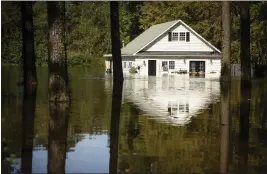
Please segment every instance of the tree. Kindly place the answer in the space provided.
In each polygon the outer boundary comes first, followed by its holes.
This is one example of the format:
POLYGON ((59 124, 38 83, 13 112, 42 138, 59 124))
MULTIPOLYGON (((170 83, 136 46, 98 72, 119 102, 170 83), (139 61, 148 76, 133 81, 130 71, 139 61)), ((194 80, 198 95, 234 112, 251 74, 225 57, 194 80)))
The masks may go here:
POLYGON ((249 2, 243 2, 239 4, 240 8, 240 31, 241 35, 240 36, 240 44, 241 48, 240 48, 241 70, 241 94, 240 103, 241 101, 240 110, 240 134, 241 132, 240 138, 245 141, 248 137, 248 131, 246 128, 248 123, 250 112, 251 84, 251 76, 250 45, 250 19, 249 6, 249 2))
POLYGON ((224 81, 229 81, 231 77, 231 69, 230 65, 231 53, 231 26, 230 5, 230 1, 223 1, 222 4, 222 50, 221 69, 221 80, 224 81))
POLYGON ((244 83, 245 81, 244 87, 250 87, 251 75, 251 70, 250 51, 250 15, 249 2, 243 2, 239 4, 240 8, 240 50, 241 70, 241 79, 244 83))
POLYGON ((113 174, 117 173, 118 151, 119 128, 120 120, 120 116, 121 104, 122 94, 123 78, 121 54, 120 45, 120 38, 119 21, 118 2, 114 1, 110 3, 110 8, 111 30, 112 52, 112 58, 114 63, 113 66, 113 84, 112 105, 111 117, 110 140, 111 138, 110 145, 110 164, 109 173, 113 174))
POLYGON ((69 82, 68 75, 67 60, 65 40, 65 2, 47 2, 48 24, 48 56, 49 80, 48 84, 49 92, 49 100, 57 102, 70 102, 69 91, 69 82))
POLYGON ((26 96, 28 92, 30 94, 35 90, 32 88, 35 88, 37 84, 36 70, 35 61, 34 39, 34 35, 33 30, 34 32, 33 23, 33 17, 32 2, 22 2, 21 6, 21 10, 22 30, 22 56, 23 60, 24 84, 24 93, 26 96))

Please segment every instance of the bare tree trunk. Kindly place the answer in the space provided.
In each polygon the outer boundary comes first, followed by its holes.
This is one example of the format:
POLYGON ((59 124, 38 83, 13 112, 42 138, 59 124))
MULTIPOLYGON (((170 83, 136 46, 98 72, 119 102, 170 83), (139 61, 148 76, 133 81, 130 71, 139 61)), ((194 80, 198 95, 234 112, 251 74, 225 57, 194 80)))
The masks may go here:
POLYGON ((239 3, 240 9, 240 19, 241 27, 240 25, 241 35, 241 39, 240 37, 241 43, 240 57, 241 59, 241 84, 240 113, 240 137, 243 141, 248 139, 248 122, 250 113, 250 109, 251 87, 251 76, 250 45, 250 19, 249 6, 249 2, 241 2, 243 3, 239 3))
POLYGON ((241 68, 241 78, 242 82, 241 89, 243 85, 244 88, 250 88, 251 86, 251 69, 250 50, 250 14, 249 3, 248 1, 246 2, 239 3, 240 9, 240 34, 241 32, 240 39, 240 45, 241 51, 240 49, 241 68))
POLYGON ((27 95, 26 93, 30 93, 34 92, 35 89, 37 84, 36 70, 35 61, 34 38, 33 17, 32 2, 21 2, 21 9, 22 29, 22 39, 23 47, 22 56, 23 60, 24 80, 24 93, 27 95))
POLYGON ((49 100, 59 102, 70 102, 69 89, 69 82, 68 75, 67 60, 65 40, 65 2, 61 1, 55 2, 51 1, 47 2, 48 22, 48 53, 49 83, 49 100))
POLYGON ((120 42, 120 38, 119 21, 118 2, 113 2, 110 2, 110 6, 111 30, 112 49, 112 53, 113 71, 113 76, 114 82, 117 81, 123 81, 122 62, 121 55, 120 42))
POLYGON ((243 3, 239 3, 240 9, 240 31, 241 35, 240 42, 241 51, 240 49, 241 69, 241 85, 240 108, 240 123, 239 140, 240 138, 239 145, 239 157, 238 164, 240 173, 244 174, 247 173, 248 161, 248 151, 249 129, 249 121, 250 109, 251 87, 251 71, 250 48, 250 23, 249 2, 241 2, 243 3))
POLYGON ((119 23, 118 2, 114 1, 110 3, 110 7, 111 29, 112 48, 113 70, 113 85, 112 106, 111 117, 110 148, 110 156, 109 173, 113 174, 117 174, 118 150, 119 135, 120 115, 121 106, 122 94, 123 81, 122 64, 120 46, 120 38, 119 23))
POLYGON ((221 76, 221 81, 229 81, 231 77, 231 69, 230 65, 231 65, 230 61, 231 55, 231 18, 230 14, 231 2, 229 1, 223 1, 222 4, 222 45, 222 51, 221 76))
POLYGON ((50 111, 49 123, 48 144, 48 170, 47 170, 49 174, 65 174, 65 162, 66 156, 67 140, 68 120, 68 116, 69 104, 63 103, 50 103, 49 109, 50 111))

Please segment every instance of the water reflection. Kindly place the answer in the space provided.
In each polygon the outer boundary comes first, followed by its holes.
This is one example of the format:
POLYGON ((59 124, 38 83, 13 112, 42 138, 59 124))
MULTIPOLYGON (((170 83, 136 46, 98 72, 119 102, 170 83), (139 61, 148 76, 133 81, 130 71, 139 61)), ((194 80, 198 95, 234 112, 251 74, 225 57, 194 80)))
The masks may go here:
POLYGON ((229 163, 229 157, 231 141, 230 138, 230 131, 231 119, 232 119, 230 115, 231 111, 230 104, 230 95, 231 85, 230 81, 222 81, 221 84, 221 129, 221 134, 220 157, 220 172, 221 174, 225 174, 228 173, 229 163))
POLYGON ((110 154, 109 169, 109 173, 113 174, 117 174, 118 170, 118 149, 119 137, 120 117, 121 105, 122 97, 123 81, 118 80, 113 83, 112 103, 111 119, 110 134, 110 154))
POLYGON ((192 117, 196 115, 202 109, 207 109, 210 104, 215 101, 218 101, 220 94, 220 85, 218 79, 193 78, 183 75, 167 75, 169 76, 155 77, 141 77, 135 76, 126 78, 124 85, 124 97, 126 102, 132 102, 141 110, 147 115, 154 119, 156 119, 160 122, 164 122, 169 124, 178 125, 184 125, 189 123, 192 117))
MULTIPOLYGON (((238 79, 232 81, 230 92, 230 104, 229 117, 222 117, 223 101, 221 93, 225 91, 217 80, 202 80, 202 78, 185 80, 182 76, 178 77, 174 76, 160 78, 144 78, 134 77, 135 79, 126 78, 123 94, 123 99, 120 116, 119 133, 114 135, 114 139, 110 137, 110 118, 112 103, 112 81, 103 79, 89 79, 82 76, 87 73, 85 70, 70 68, 72 94, 73 98, 68 120, 65 168, 65 173, 108 173, 110 169, 110 158, 114 159, 116 166, 113 171, 133 173, 216 173, 227 171, 231 173, 241 173, 246 170, 250 173, 261 174, 267 172, 267 133, 266 126, 267 79, 261 80, 254 80, 251 91, 249 125, 248 129, 249 135, 248 141, 240 141, 239 135, 240 131, 240 83, 238 79), (179 114, 179 107, 182 113, 189 114, 190 121, 186 124, 179 124, 169 121, 171 115, 179 114), (159 107, 162 102, 154 99, 155 92, 161 95, 165 94, 169 97, 164 97, 164 107, 159 107), (119 148, 110 156, 110 150, 111 141, 119 148), (144 108, 138 101, 152 108, 144 108), (196 104, 192 105, 192 100, 196 100, 196 104), (150 88, 148 88, 149 81, 151 81, 150 88), (168 108, 172 109, 170 114, 168 108), (175 97, 177 93, 180 97, 175 97), (162 111, 165 115, 161 116, 162 111)), ((3 90, 2 111, 2 135, 6 140, 5 147, 9 147, 3 152, 14 154, 14 158, 7 158, 14 164, 21 160, 21 143, 22 131, 20 131, 21 123, 21 98, 19 88, 14 80, 19 77, 19 71, 10 68, 4 72, 11 71, 10 77, 4 76, 3 90), (11 94, 15 97, 5 97, 11 94)), ((32 173, 48 173, 48 140, 49 134, 50 107, 47 101, 47 72, 45 67, 42 71, 38 70, 39 81, 36 102, 32 159, 32 173)), ((6 173, 2 167, 2 173, 6 173)))
MULTIPOLYGON (((32 173, 32 158, 33 148, 34 128, 35 109, 36 101, 36 86, 32 86, 31 89, 25 89, 24 92, 23 105, 22 124, 22 137, 21 156, 21 173, 24 174, 32 173)), ((26 87, 27 86, 23 87, 26 88, 26 87)))
POLYGON ((64 174, 65 172, 65 162, 66 156, 67 140, 68 118, 69 108, 69 104, 65 103, 49 103, 49 110, 50 114, 49 119, 49 123, 48 144, 48 170, 47 170, 49 174, 64 174))

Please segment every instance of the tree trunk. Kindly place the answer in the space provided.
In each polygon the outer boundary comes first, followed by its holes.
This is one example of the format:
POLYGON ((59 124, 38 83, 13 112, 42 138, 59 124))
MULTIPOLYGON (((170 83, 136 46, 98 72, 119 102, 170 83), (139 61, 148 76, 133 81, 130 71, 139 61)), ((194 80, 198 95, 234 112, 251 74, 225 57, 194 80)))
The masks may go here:
POLYGON ((35 90, 37 83, 36 71, 35 60, 34 39, 34 35, 33 30, 34 32, 33 23, 33 17, 32 2, 21 2, 21 9, 22 29, 22 45, 23 43, 22 49, 23 47, 22 56, 23 60, 24 80, 24 93, 26 96, 28 92, 31 96, 31 93, 35 90))
POLYGON ((241 51, 240 49, 241 69, 241 85, 240 108, 240 121, 239 140, 240 138, 239 145, 239 155, 238 164, 240 173, 247 173, 248 161, 248 151, 249 129, 249 121, 250 109, 251 87, 251 72, 250 49, 250 19, 249 6, 249 2, 241 2, 243 3, 239 3, 240 9, 240 30, 241 36, 240 41, 240 45, 241 51))
POLYGON ((230 14, 231 2, 229 1, 223 1, 222 4, 222 53, 221 72, 221 80, 224 81, 229 81, 231 77, 231 69, 230 65, 231 65, 230 61, 231 55, 231 18, 230 14))
POLYGON ((240 39, 240 49, 241 68, 241 81, 243 82, 243 86, 246 88, 250 88, 251 86, 251 69, 250 50, 250 15, 249 2, 241 2, 243 3, 239 3, 240 9, 240 34, 241 32, 240 39))
POLYGON ((123 80, 122 65, 121 55, 120 44, 119 18, 118 7, 118 2, 114 1, 110 3, 110 7, 111 29, 112 50, 113 68, 113 85, 112 106, 111 117, 110 148, 110 156, 109 173, 113 174, 117 173, 118 151, 119 134, 120 116, 121 105, 122 95, 123 80))
POLYGON ((117 81, 123 81, 122 62, 121 55, 120 42, 120 38, 119 21, 118 2, 113 2, 115 1, 111 2, 110 1, 110 6, 111 30, 112 51, 113 72, 113 78, 114 82, 117 81))
POLYGON ((240 8, 240 21, 241 27, 240 25, 241 39, 240 37, 241 45, 240 55, 241 63, 241 83, 240 114, 240 136, 241 140, 246 141, 248 140, 248 132, 250 109, 251 87, 251 73, 250 52, 250 19, 249 6, 249 2, 243 2, 239 4, 240 8))
POLYGON ((49 123, 48 144, 48 170, 47 170, 49 174, 65 174, 65 165, 66 155, 67 141, 68 119, 68 114, 69 104, 63 103, 50 103, 49 109, 50 111, 49 123))
POLYGON ((65 2, 62 1, 56 2, 49 1, 51 2, 47 2, 48 24, 48 58, 49 78, 49 82, 48 86, 49 90, 49 100, 59 102, 70 102, 69 89, 68 71, 67 64, 67 60, 65 40, 65 2))

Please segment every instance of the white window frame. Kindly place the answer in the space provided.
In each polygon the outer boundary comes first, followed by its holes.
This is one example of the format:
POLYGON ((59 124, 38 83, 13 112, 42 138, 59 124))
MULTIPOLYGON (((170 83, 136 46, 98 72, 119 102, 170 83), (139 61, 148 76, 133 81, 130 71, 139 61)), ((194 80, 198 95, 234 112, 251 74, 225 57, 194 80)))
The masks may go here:
POLYGON ((179 41, 187 41, 186 40, 186 32, 180 32, 179 35, 179 41), (182 39, 183 40, 181 40, 181 39, 182 39))
POLYGON ((179 39, 179 33, 177 32, 172 32, 172 41, 178 41, 179 39))
POLYGON ((175 61, 170 61, 168 62, 168 67, 170 70, 174 70, 175 69, 175 61), (170 62, 173 62, 174 64, 173 63, 173 68, 169 67, 172 66, 171 64, 170 66, 170 62))

